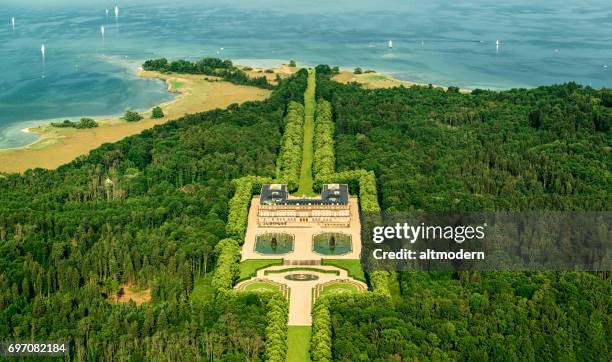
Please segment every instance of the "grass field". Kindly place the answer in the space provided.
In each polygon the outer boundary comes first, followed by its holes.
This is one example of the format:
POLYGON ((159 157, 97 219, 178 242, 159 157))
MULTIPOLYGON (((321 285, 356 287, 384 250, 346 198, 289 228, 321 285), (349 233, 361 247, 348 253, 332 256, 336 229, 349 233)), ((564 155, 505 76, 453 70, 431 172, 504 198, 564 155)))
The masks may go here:
POLYGON ((211 285, 212 277, 212 273, 210 273, 204 277, 200 277, 196 279, 194 284, 194 288, 191 293, 190 299, 192 303, 203 303, 210 300, 214 298, 214 289, 211 285))
POLYGON ((245 292, 253 292, 270 291, 274 292, 275 291, 279 291, 279 286, 275 284, 263 281, 257 281, 246 286, 244 289, 245 292))
MULTIPOLYGON (((354 74, 353 72, 344 70, 331 78, 334 80, 341 83, 350 83, 355 82, 360 84, 365 88, 369 89, 390 88, 398 87, 402 86, 406 87, 417 86, 424 86, 428 88, 429 84, 417 83, 409 81, 395 79, 392 75, 375 72, 375 73, 354 74)), ((448 88, 433 84, 434 87, 446 90, 448 88)), ((469 93, 472 91, 465 89, 461 89, 461 93, 469 93)))
POLYGON ((335 266, 348 271, 348 275, 353 278, 360 281, 365 282, 365 276, 361 266, 361 263, 359 259, 322 259, 322 265, 328 265, 335 266))
POLYGON ((301 165, 299 185, 296 195, 301 196, 317 196, 313 189, 314 180, 313 179, 312 169, 314 152, 313 148, 314 126, 314 118, 316 106, 315 92, 316 82, 316 73, 310 70, 309 75, 307 88, 304 97, 304 111, 305 109, 304 130, 303 155, 301 165))
POLYGON ((177 90, 182 88, 185 85, 181 82, 176 80, 172 80, 171 79, 170 84, 171 89, 177 90))
POLYGON ((240 271, 239 282, 256 276, 256 273, 259 269, 274 265, 282 265, 282 259, 251 259, 240 262, 240 271))
POLYGON ((358 291, 357 287, 355 285, 348 283, 337 283, 329 285, 323 287, 319 296, 338 294, 343 293, 341 294, 348 293, 357 293, 358 291))
POLYGON ((372 74, 364 74, 361 78, 368 81, 376 81, 385 80, 389 79, 389 77, 381 74, 377 74, 376 73, 372 74))
POLYGON ((287 358, 287 362, 310 362, 309 348, 311 335, 311 326, 288 326, 288 332, 287 345, 288 343, 287 358))

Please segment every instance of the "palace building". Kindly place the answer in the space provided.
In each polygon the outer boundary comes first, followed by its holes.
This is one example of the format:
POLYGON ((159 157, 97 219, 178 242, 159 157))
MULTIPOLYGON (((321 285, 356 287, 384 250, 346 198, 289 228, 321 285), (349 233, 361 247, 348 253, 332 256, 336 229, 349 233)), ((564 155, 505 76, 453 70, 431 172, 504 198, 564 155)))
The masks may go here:
POLYGON ((262 186, 258 211, 258 223, 260 227, 288 226, 305 227, 314 224, 324 227, 348 227, 350 223, 349 192, 347 184, 329 184, 323 185, 320 197, 316 198, 297 198, 289 195, 285 184, 268 184, 262 186))

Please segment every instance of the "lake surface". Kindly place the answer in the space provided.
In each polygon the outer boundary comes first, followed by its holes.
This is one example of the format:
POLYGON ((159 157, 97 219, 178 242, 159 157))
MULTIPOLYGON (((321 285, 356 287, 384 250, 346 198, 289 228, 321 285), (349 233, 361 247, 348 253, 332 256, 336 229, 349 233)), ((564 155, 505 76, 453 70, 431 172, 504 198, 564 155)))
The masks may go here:
POLYGON ((245 65, 277 65, 290 59, 309 65, 324 63, 349 68, 360 67, 389 73, 401 79, 468 88, 502 89, 543 85, 573 81, 596 87, 612 86, 612 4, 607 0, 585 0, 569 2, 560 0, 514 1, 512 5, 498 4, 487 0, 445 1, 333 1, 200 1, 190 0, 156 1, 118 1, 119 17, 114 16, 115 1, 92 0, 76 5, 67 0, 3 0, 0 15, 0 148, 23 146, 35 140, 37 136, 21 132, 23 128, 57 119, 117 115, 128 109, 144 110, 172 98, 161 81, 139 79, 135 72, 144 59, 157 57, 196 59, 205 56, 228 58, 245 65), (44 42, 46 48, 44 64, 39 50, 44 42), (105 26, 105 37, 101 36, 100 26, 105 26), (393 50, 388 47, 388 40, 393 40, 393 50), (15 29, 10 23, 15 16, 15 29))

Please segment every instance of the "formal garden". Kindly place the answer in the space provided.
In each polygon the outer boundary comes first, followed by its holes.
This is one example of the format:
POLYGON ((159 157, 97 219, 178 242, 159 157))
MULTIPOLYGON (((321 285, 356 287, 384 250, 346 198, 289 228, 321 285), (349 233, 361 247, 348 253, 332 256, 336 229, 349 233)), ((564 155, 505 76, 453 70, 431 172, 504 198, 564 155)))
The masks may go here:
POLYGON ((349 294, 353 294, 366 291, 365 287, 361 284, 358 283, 353 280, 345 279, 347 280, 335 280, 325 283, 317 285, 313 290, 313 301, 320 297, 328 295, 349 294))
POLYGON ((261 279, 257 278, 241 284, 240 286, 236 288, 238 291, 249 292, 263 293, 270 292, 280 292, 285 298, 289 298, 289 290, 286 285, 279 283, 266 279, 261 279))

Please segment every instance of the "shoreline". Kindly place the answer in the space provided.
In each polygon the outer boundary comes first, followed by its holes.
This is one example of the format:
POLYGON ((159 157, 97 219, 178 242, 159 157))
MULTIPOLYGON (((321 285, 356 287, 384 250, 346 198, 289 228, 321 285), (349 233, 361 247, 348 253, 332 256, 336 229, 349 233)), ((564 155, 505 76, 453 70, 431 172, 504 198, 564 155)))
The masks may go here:
MULTIPOLYGON (((54 119, 38 120, 27 121, 30 122, 41 122, 37 125, 21 129, 21 132, 26 133, 34 134, 38 136, 38 138, 32 142, 21 146, 6 148, 0 148, 0 153, 4 151, 26 149, 36 145, 39 142, 44 141, 46 136, 52 137, 53 130, 61 130, 61 128, 52 126, 51 123, 56 122, 60 122, 65 119, 73 121, 79 120, 84 117, 93 119, 98 123, 98 127, 102 127, 108 125, 109 123, 118 121, 123 122, 121 114, 117 114, 113 115, 91 116, 69 117, 62 117, 54 119)), ((137 74, 139 78, 152 79, 156 79, 165 83, 167 92, 173 94, 177 94, 173 99, 160 103, 159 105, 161 108, 177 101, 177 99, 182 93, 179 91, 171 89, 171 86, 161 73, 159 75, 151 74, 153 75, 144 74, 145 71, 139 67, 137 74)), ((142 110, 135 110, 142 115, 151 113, 155 106, 142 110)))
MULTIPOLYGON (((390 73, 375 71, 365 73, 366 69, 360 74, 355 74, 354 71, 348 68, 340 68, 340 73, 332 77, 333 80, 342 83, 347 83, 356 82, 369 89, 388 88, 403 86, 408 88, 413 86, 424 87, 429 87, 430 85, 434 88, 439 88, 446 91, 448 86, 430 83, 422 83, 406 80, 402 80, 397 78, 390 73)), ((459 93, 470 94, 474 89, 464 88, 459 88, 459 93)))
MULTIPOLYGON (((356 74, 349 68, 340 68, 340 74, 331 78, 342 83, 356 82, 364 85, 365 87, 373 89, 378 88, 389 88, 403 85, 408 87, 413 86, 422 86, 427 88, 430 84, 420 83, 396 78, 390 73, 376 71, 368 73, 356 74), (382 77, 378 79, 368 79, 368 77, 382 77), (349 78, 350 73, 350 79, 346 80, 343 78, 349 78)), ((40 124, 34 126, 22 128, 20 132, 34 134, 39 137, 35 140, 25 145, 14 147, 0 148, 0 152, 30 148, 52 136, 53 130, 51 123, 55 121, 61 121, 64 119, 78 119, 74 117, 61 117, 56 119, 52 119, 40 120, 40 124)), ((252 76, 263 75, 268 77, 271 82, 277 74, 288 74, 286 64, 281 64, 277 66, 270 66, 269 62, 281 63, 281 60, 273 59, 265 59, 261 60, 253 59, 242 59, 246 65, 238 65, 242 68, 247 67, 252 67, 253 71, 246 72, 252 76), (275 73, 271 74, 263 73, 267 69, 274 69, 275 73)), ((176 94, 175 98, 158 104, 161 107, 168 106, 175 102, 183 93, 178 89, 173 88, 171 83, 168 78, 164 74, 144 71, 142 67, 138 67, 136 74, 141 78, 156 79, 162 81, 166 84, 166 91, 171 94, 176 94)), ((119 120, 123 116, 119 114, 114 115, 92 116, 81 116, 94 119, 101 126, 107 123, 119 120)), ((150 113, 155 106, 142 110, 137 110, 140 114, 150 113)), ((449 87, 435 84, 431 84, 435 88, 441 88, 445 90, 449 87)), ((471 93, 471 89, 460 88, 460 92, 465 93, 471 93)), ((35 120, 27 122, 39 122, 35 120)), ((306 67, 309 65, 302 65, 306 67)))
MULTIPOLYGON (((35 126, 23 128, 20 131, 24 133, 35 134, 39 138, 29 143, 15 147, 0 147, 0 154, 5 151, 27 149, 53 136, 53 130, 59 131, 61 128, 50 126, 54 122, 60 122, 66 119, 73 121, 77 121, 84 117, 91 118, 95 120, 101 127, 111 122, 125 122, 121 118, 123 114, 115 114, 113 115, 90 116, 86 115, 77 117, 63 117, 48 119, 24 121, 25 122, 37 122, 35 126)), ((272 66, 266 62, 267 65, 249 63, 249 59, 244 59, 248 65, 236 65, 241 68, 249 67, 253 69, 246 73, 252 77, 259 76, 266 76, 269 82, 274 83, 276 75, 290 75, 294 72, 285 64, 281 64, 281 60, 271 59, 262 61, 272 61, 279 64, 272 66), (264 73, 268 69, 273 69, 275 73, 264 73)), ((173 80, 168 75, 156 72, 143 70, 141 66, 136 69, 137 78, 154 79, 164 82, 168 93, 177 95, 173 99, 163 102, 158 105, 163 108, 171 105, 177 101, 185 92, 173 87, 171 81, 173 80)), ((150 114, 155 106, 145 109, 134 109, 142 115, 150 114)), ((223 82, 225 81, 212 76, 198 75, 201 77, 223 82)), ((176 77, 191 76, 188 74, 168 73, 176 77)), ((299 70, 300 66, 293 69, 299 70)))
MULTIPOLYGON (((22 146, 10 148, 0 148, 0 172, 23 172, 28 169, 39 167, 53 169, 89 152, 105 143, 117 142, 124 138, 191 113, 202 112, 217 108, 224 108, 233 103, 262 100, 268 97, 271 91, 253 87, 237 85, 209 76, 145 71, 139 66, 136 74, 140 78, 157 79, 165 82, 167 92, 177 96, 159 104, 164 112, 164 118, 151 119, 152 107, 143 111, 137 110, 144 118, 139 122, 128 122, 122 119, 120 115, 86 117, 95 119, 99 126, 95 128, 82 129, 54 127, 50 124, 66 118, 44 120, 39 124, 21 129, 21 132, 39 136, 34 141, 22 146)), ((341 68, 341 73, 331 78, 341 83, 357 82, 370 89, 400 87, 425 86, 429 85, 397 79, 391 74, 376 71, 362 74, 355 74, 347 68, 341 68)), ((297 67, 291 68, 284 64, 273 68, 239 65, 250 76, 264 76, 274 84, 277 75, 288 76, 309 65, 298 63, 297 67), (267 73, 266 69, 273 69, 274 73, 267 73)), ((460 89, 461 93, 468 93, 472 90, 460 89)), ((437 88, 448 88, 431 84, 437 88)), ((75 116, 67 119, 76 120, 75 116)))
POLYGON ((28 169, 39 167, 49 169, 54 169, 77 158, 106 143, 117 142, 124 138, 191 113, 197 113, 219 108, 224 108, 233 103, 262 100, 268 97, 271 91, 253 87, 237 85, 210 77, 198 76, 194 75, 140 71, 138 77, 159 79, 165 82, 168 92, 178 94, 173 98, 158 105, 164 110, 164 118, 152 119, 151 114, 153 107, 140 113, 144 118, 137 122, 128 122, 116 116, 89 117, 95 119, 99 126, 95 128, 82 129, 53 127, 49 122, 22 129, 23 133, 35 133, 39 138, 21 147, 0 149, 0 172, 23 172, 28 169))

